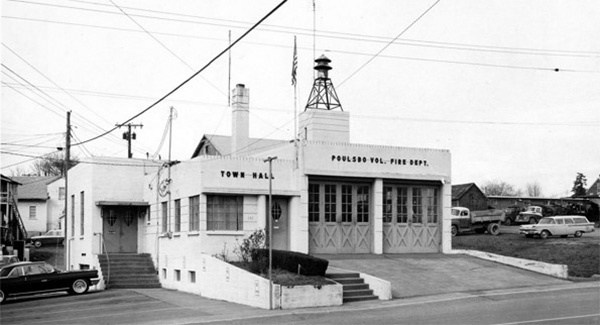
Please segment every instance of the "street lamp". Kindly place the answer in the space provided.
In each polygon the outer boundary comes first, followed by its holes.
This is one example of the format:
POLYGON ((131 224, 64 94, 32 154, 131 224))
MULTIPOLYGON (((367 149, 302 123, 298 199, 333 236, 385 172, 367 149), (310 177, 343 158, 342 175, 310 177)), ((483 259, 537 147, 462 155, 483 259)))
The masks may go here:
POLYGON ((263 161, 269 163, 269 175, 268 173, 269 181, 269 186, 268 209, 268 222, 269 244, 269 268, 268 272, 269 280, 269 309, 272 310, 273 308, 273 300, 272 302, 273 294, 272 269, 272 161, 278 158, 277 157, 269 157, 263 161))

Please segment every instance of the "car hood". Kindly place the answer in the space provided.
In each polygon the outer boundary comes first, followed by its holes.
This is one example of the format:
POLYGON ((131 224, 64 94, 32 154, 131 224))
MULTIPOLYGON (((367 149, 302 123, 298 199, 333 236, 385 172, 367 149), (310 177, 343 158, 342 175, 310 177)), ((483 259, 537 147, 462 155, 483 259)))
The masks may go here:
POLYGON ((535 228, 536 225, 524 225, 520 226, 520 229, 531 229, 535 228))

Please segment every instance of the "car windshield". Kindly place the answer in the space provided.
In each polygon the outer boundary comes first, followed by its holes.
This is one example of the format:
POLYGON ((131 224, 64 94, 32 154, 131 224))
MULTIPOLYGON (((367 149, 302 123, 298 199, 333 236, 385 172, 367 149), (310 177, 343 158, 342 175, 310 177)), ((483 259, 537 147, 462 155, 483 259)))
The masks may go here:
POLYGON ((537 208, 538 207, 533 206, 529 206, 531 207, 528 207, 526 211, 529 212, 536 212, 537 208))
POLYGON ((455 209, 453 209, 452 208, 451 213, 453 216, 458 216, 459 214, 459 210, 455 209))
POLYGON ((553 224, 556 222, 553 219, 549 218, 544 218, 539 221, 539 224, 553 224))

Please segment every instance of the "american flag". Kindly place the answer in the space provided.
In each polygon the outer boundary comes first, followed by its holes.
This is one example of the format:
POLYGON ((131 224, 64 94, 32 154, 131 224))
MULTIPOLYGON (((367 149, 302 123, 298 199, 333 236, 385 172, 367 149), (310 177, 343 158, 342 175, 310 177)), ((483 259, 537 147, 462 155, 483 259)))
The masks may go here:
POLYGON ((292 85, 295 86, 296 84, 296 78, 298 63, 297 56, 296 37, 295 35, 294 37, 294 42, 293 59, 292 74, 291 72, 292 78, 292 85))

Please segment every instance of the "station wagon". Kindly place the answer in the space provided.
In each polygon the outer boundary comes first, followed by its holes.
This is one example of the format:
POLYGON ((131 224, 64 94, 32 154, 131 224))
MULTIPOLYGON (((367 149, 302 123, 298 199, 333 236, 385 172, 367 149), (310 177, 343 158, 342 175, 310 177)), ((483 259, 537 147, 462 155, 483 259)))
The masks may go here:
POLYGON ((572 235, 575 237, 581 237, 583 233, 595 231, 593 223, 590 223, 586 217, 582 216, 553 216, 542 218, 537 224, 531 225, 524 225, 520 227, 520 233, 525 235, 527 237, 533 237, 534 235, 538 235, 544 239, 550 236, 560 236, 564 238, 572 235))

